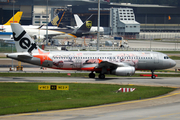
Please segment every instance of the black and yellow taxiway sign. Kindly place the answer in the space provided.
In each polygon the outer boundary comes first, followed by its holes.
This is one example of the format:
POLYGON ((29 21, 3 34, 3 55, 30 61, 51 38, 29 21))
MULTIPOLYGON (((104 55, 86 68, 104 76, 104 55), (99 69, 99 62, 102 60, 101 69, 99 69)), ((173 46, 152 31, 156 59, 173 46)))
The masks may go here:
POLYGON ((38 85, 38 90, 69 90, 69 85, 38 85))

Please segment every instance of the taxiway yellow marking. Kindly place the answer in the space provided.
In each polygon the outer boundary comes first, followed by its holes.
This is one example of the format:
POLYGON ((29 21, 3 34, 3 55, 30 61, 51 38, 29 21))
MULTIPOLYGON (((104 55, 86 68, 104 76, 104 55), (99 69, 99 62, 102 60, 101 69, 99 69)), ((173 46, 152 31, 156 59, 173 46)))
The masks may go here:
POLYGON ((153 116, 151 117, 140 119, 137 120, 145 120, 150 119, 157 118, 157 116, 153 116))
POLYGON ((161 117, 165 117, 175 115, 180 114, 180 112, 178 113, 174 113, 163 115, 161 115, 161 117))
MULTIPOLYGON (((14 115, 2 116, 0 118, 7 118, 11 117, 24 116, 32 115, 45 114, 49 113, 62 112, 73 111, 77 110, 81 110, 92 109, 97 108, 110 107, 119 105, 123 105, 132 103, 136 103, 146 101, 154 100, 164 98, 173 96, 178 95, 180 94, 180 92, 176 92, 178 93, 170 93, 170 94, 158 97, 152 98, 141 100, 132 101, 120 103, 111 104, 105 105, 97 106, 82 108, 78 108, 63 110, 49 111, 42 112, 36 113, 30 113, 28 114, 26 113, 14 115)), ((138 119, 141 120, 146 120, 147 118, 145 119, 138 119)), ((150 119, 149 117, 148 119, 150 119)))
MULTIPOLYGON (((166 117, 175 115, 180 114, 180 112, 178 113, 174 113, 162 115, 160 117, 166 117)), ((145 118, 141 119, 137 119, 140 120, 146 120, 159 117, 159 116, 154 116, 145 118)))

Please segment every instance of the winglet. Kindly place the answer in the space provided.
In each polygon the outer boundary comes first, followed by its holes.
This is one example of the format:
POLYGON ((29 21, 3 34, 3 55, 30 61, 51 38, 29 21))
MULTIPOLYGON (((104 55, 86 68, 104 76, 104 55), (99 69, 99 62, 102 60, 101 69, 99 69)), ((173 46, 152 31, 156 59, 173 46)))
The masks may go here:
POLYGON ((13 18, 14 16, 14 23, 19 23, 20 20, 23 12, 22 11, 18 11, 10 20, 3 25, 11 25, 9 24, 13 23, 13 18))

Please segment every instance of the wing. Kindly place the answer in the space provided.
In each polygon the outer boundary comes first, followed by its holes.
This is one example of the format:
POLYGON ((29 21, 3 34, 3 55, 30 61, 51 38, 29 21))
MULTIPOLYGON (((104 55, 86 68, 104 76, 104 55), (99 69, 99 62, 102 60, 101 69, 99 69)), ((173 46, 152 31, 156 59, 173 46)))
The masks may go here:
POLYGON ((99 63, 96 68, 110 67, 111 68, 124 67, 126 67, 131 66, 129 64, 122 62, 117 63, 113 62, 105 61, 98 59, 99 61, 99 63))
POLYGON ((135 67, 123 62, 116 63, 114 62, 105 61, 99 60, 99 64, 97 65, 96 69, 101 69, 101 74, 106 74, 106 73, 122 76, 130 76, 134 74, 135 72, 135 67))
POLYGON ((113 62, 105 61, 98 59, 98 62, 94 63, 86 64, 85 63, 81 69, 83 70, 94 71, 100 71, 105 68, 107 70, 108 69, 113 70, 119 67, 127 67, 131 66, 127 64, 122 62, 121 63, 117 63, 113 62))

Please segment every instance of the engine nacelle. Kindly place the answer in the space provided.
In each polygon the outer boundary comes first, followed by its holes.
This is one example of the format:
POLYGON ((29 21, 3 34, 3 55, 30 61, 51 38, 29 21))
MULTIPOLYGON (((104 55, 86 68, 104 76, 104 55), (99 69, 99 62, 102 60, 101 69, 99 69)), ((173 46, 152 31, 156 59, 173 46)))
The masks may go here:
POLYGON ((42 40, 46 38, 44 37, 46 36, 42 35, 35 34, 31 37, 36 40, 37 39, 42 39, 42 40))
POLYGON ((114 70, 112 70, 111 74, 112 74, 120 76, 130 76, 134 75, 135 71, 135 68, 130 66, 126 67, 118 67, 114 70))

